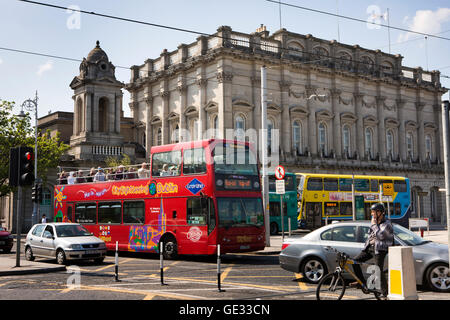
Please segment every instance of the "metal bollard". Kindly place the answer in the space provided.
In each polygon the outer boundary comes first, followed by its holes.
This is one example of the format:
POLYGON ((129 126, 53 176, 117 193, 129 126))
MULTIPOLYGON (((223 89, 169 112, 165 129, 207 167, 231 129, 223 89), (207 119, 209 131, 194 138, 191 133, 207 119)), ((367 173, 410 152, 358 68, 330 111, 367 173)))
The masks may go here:
POLYGON ((225 290, 222 290, 221 287, 221 267, 220 250, 220 244, 218 244, 217 247, 217 267, 218 291, 221 292, 225 292, 225 290))
POLYGON ((161 285, 165 285, 164 282, 164 269, 163 254, 164 246, 163 242, 160 242, 160 275, 161 285))
POLYGON ((118 241, 116 241, 116 245, 115 260, 115 281, 117 282, 121 281, 119 280, 118 267, 118 241))

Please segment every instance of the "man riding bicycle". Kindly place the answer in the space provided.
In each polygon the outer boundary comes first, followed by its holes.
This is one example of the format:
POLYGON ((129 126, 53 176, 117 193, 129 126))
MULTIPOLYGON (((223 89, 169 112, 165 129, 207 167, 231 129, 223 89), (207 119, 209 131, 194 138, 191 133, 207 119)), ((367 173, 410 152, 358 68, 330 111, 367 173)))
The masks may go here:
MULTIPOLYGON (((353 259, 357 262, 364 262, 374 257, 375 259, 375 264, 379 267, 381 279, 381 292, 384 297, 386 297, 388 292, 386 276, 383 271, 385 258, 388 253, 388 247, 393 245, 394 241, 393 228, 390 220, 385 218, 385 209, 383 203, 376 203, 370 207, 372 217, 369 235, 365 243, 363 250, 353 259)), ((354 264, 353 267, 355 274, 363 283, 365 283, 363 274, 359 264, 354 264)))

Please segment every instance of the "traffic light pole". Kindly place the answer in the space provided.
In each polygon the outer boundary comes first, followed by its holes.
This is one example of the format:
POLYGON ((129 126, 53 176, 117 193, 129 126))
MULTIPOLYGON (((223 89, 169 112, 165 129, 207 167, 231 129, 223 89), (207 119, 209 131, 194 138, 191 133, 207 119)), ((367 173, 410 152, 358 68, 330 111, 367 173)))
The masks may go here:
POLYGON ((18 197, 17 201, 18 201, 17 205, 16 222, 16 267, 20 267, 20 254, 21 234, 21 227, 20 220, 21 222, 22 202, 22 188, 20 185, 18 188, 18 197))

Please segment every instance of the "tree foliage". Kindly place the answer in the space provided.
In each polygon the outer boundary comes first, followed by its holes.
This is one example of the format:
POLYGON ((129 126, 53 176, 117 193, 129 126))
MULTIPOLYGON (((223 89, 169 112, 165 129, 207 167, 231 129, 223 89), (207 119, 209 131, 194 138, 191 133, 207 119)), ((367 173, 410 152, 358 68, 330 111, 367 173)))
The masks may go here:
MULTIPOLYGON (((0 197, 5 196, 14 190, 8 185, 9 167, 10 159, 9 161, 10 148, 21 146, 35 147, 35 133, 34 129, 31 125, 31 118, 28 112, 24 117, 19 116, 12 113, 14 102, 0 100, 0 197)), ((45 182, 47 178, 47 173, 50 168, 56 168, 62 155, 69 149, 69 146, 61 142, 59 136, 59 131, 55 136, 51 136, 50 131, 43 133, 39 132, 38 137, 38 152, 37 156, 38 162, 38 175, 45 182)))

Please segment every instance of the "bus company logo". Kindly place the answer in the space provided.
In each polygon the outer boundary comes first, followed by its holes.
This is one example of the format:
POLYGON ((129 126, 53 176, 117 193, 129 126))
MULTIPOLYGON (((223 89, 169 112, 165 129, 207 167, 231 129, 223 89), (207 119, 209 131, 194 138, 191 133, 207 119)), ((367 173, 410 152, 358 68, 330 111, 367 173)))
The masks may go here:
POLYGON ((152 181, 149 185, 149 192, 151 196, 152 194, 152 196, 156 194, 157 192, 157 186, 155 181, 152 181))
MULTIPOLYGON (((178 193, 178 185, 171 182, 165 183, 159 183, 159 181, 156 185, 156 193, 159 194, 169 194, 178 193)), ((150 187, 149 188, 150 190, 150 187)))
POLYGON ((63 200, 67 199, 67 196, 63 194, 64 186, 59 189, 59 191, 55 186, 55 200, 56 204, 55 205, 55 209, 58 208, 58 204, 62 209, 63 205, 63 200))
POLYGON ((187 232, 187 239, 193 242, 198 242, 200 239, 202 235, 202 231, 197 227, 191 227, 189 230, 188 234, 187 232))
POLYGON ((144 194, 148 194, 148 185, 141 185, 137 186, 131 185, 127 185, 129 186, 112 186, 112 195, 118 196, 137 195, 144 194))
POLYGON ((195 195, 197 194, 205 187, 203 183, 196 179, 191 180, 186 186, 186 190, 187 188, 191 193, 195 195))

